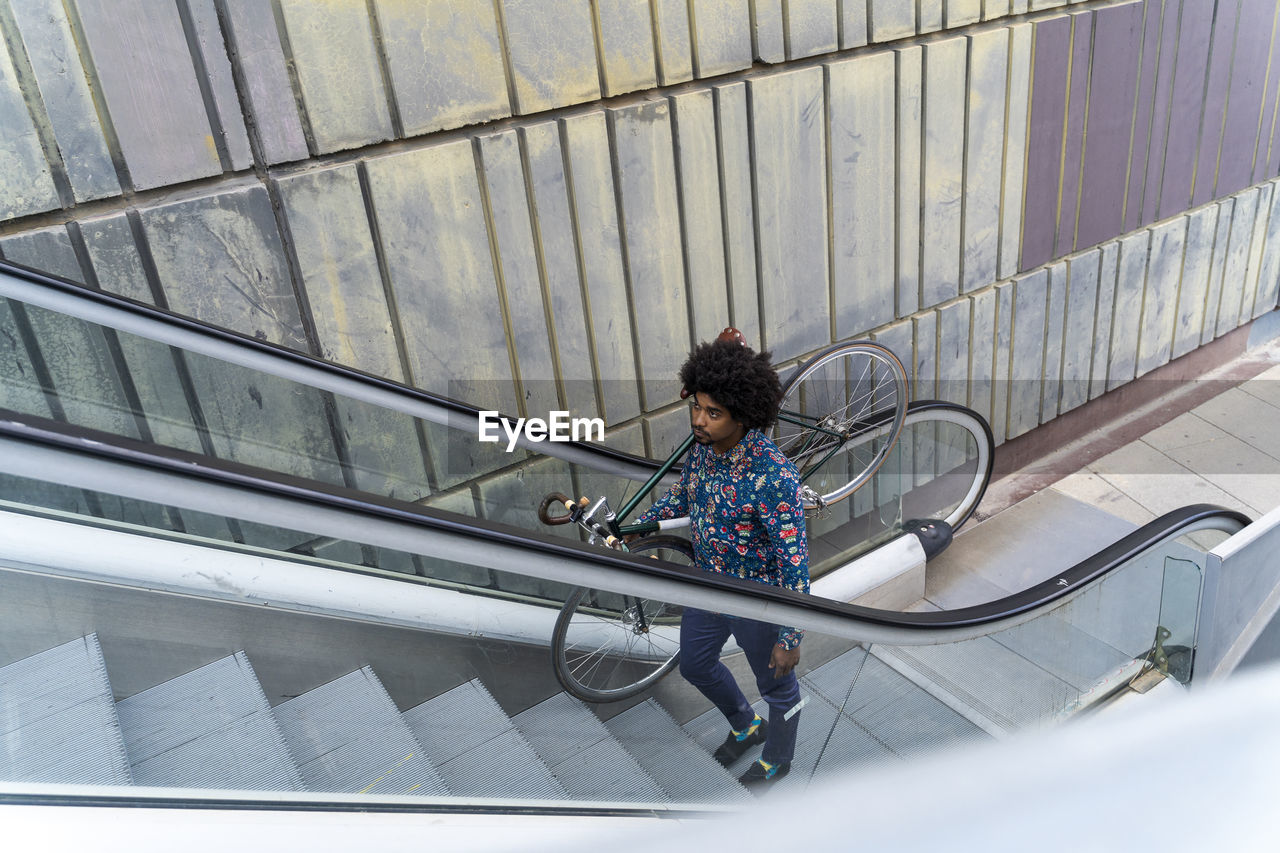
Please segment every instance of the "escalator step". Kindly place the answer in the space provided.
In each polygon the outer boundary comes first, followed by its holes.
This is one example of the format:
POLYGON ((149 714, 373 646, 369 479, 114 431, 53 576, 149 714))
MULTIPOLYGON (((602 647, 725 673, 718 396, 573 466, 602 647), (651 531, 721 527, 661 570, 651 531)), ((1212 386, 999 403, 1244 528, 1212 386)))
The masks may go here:
POLYGON ((636 760, 610 733, 594 714, 579 701, 562 692, 513 717, 515 724, 551 769, 570 797, 592 801, 667 802, 668 798, 636 760))
POLYGON ((116 705, 135 783, 142 785, 258 790, 303 790, 302 780, 249 661, 242 651, 134 695, 116 705))
POLYGON ((131 776, 101 649, 95 634, 91 634, 0 668, 0 779, 25 782, 129 785, 131 776))
POLYGON ((364 667, 274 707, 274 713, 309 791, 352 793, 446 795, 446 786, 430 764, 409 727, 371 669, 364 667))
POLYGON ((617 715, 604 723, 606 727, 668 795, 673 801, 694 803, 745 802, 751 797, 737 780, 683 730, 658 703, 650 699, 617 715))
POLYGON ((561 799, 567 794, 546 765, 479 681, 472 680, 404 712, 403 717, 453 795, 561 799))

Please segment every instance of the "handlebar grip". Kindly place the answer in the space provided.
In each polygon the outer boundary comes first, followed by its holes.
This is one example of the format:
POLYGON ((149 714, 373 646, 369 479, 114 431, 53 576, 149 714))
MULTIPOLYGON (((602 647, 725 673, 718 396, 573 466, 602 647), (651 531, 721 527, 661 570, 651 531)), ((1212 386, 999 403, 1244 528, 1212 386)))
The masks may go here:
POLYGON ((568 497, 560 493, 553 492, 546 495, 539 506, 537 515, 540 521, 545 524, 555 526, 566 524, 572 521, 571 517, 567 515, 561 516, 551 516, 549 510, 553 504, 561 504, 571 511, 575 505, 568 497))

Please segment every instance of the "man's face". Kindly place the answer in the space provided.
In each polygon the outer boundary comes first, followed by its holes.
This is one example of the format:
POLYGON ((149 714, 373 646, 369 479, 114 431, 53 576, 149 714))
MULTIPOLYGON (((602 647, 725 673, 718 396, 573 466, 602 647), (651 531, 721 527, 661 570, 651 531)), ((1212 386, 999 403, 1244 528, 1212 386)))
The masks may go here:
POLYGON ((722 453, 733 447, 745 434, 746 430, 740 422, 732 418, 727 409, 707 394, 698 392, 689 397, 691 424, 696 441, 702 444, 711 445, 717 452, 722 453))

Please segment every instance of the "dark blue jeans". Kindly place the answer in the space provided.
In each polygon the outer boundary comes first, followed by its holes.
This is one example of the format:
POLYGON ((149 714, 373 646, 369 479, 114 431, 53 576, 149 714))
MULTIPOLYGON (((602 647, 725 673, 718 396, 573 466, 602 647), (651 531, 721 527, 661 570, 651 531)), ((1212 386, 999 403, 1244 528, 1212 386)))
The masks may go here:
POLYGON ((742 731, 754 720, 754 712, 729 670, 720 662, 720 653, 730 634, 743 650, 755 676, 760 694, 769 706, 769 728, 761 759, 771 764, 785 764, 792 761, 799 718, 798 710, 788 721, 784 716, 799 702, 799 687, 794 671, 783 678, 775 678, 769 665, 773 648, 777 641, 780 626, 753 620, 686 608, 681 621, 680 671, 682 676, 713 702, 726 717, 734 730, 742 731))

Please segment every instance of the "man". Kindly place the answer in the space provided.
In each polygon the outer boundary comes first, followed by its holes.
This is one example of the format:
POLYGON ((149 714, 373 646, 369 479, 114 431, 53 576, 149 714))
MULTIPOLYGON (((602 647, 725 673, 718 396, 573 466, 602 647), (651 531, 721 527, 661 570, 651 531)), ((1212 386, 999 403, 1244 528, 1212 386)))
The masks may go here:
MULTIPOLYGON (((807 545, 799 476, 794 466, 762 432, 776 421, 781 395, 780 382, 767 353, 756 353, 745 346, 736 330, 726 329, 717 341, 697 346, 679 373, 689 400, 695 443, 685 460, 681 480, 637 520, 644 521, 689 516, 696 564, 701 570, 726 574, 807 593, 809 589, 807 545)), ((800 630, 686 607, 681 624, 680 673, 724 713, 732 730, 714 755, 726 768, 754 745, 764 743, 760 759, 738 780, 758 793, 787 774, 793 757, 799 714, 799 686, 793 670, 799 661, 800 630), (767 722, 755 713, 719 656, 730 634, 744 652, 770 710, 767 722)))

